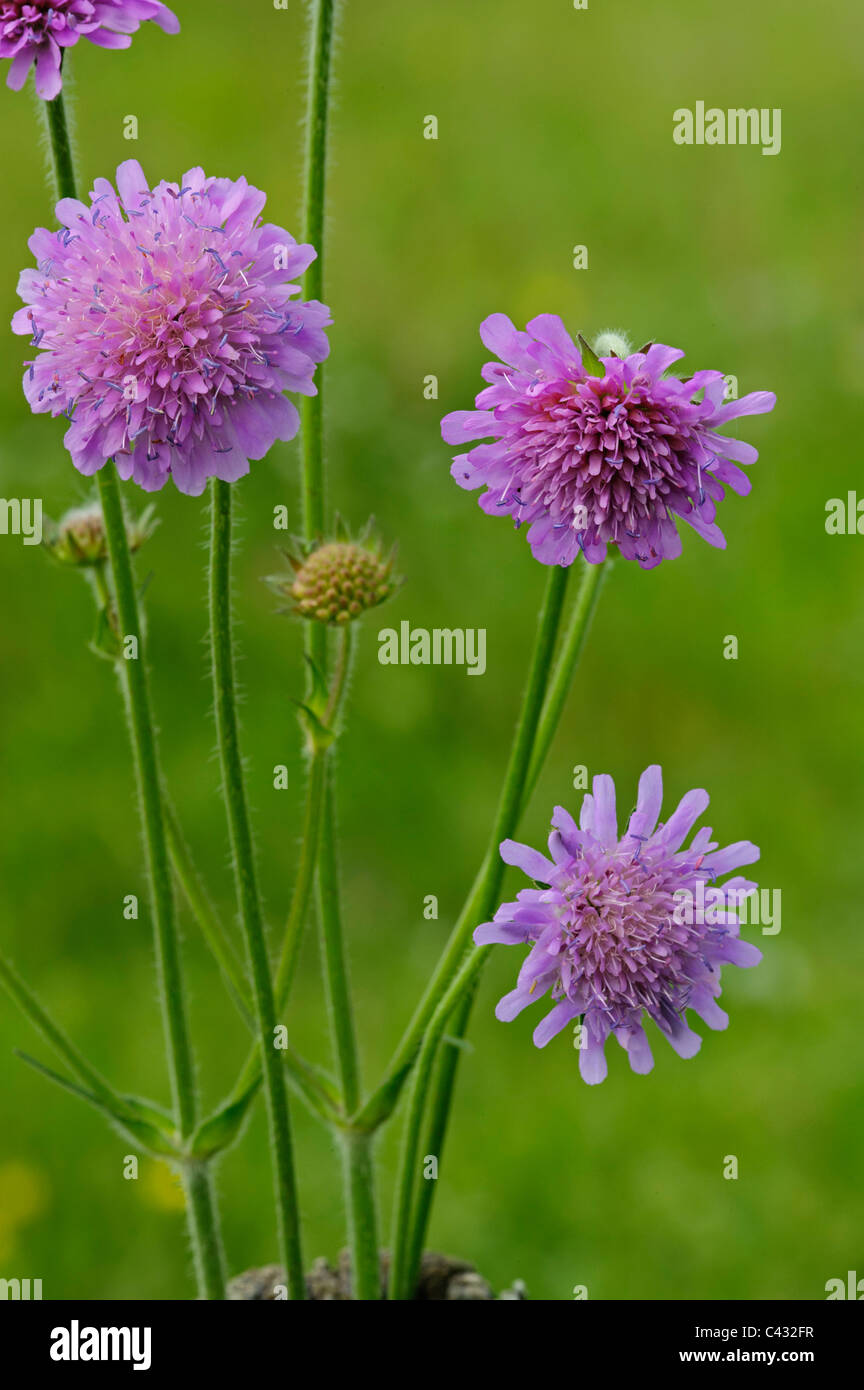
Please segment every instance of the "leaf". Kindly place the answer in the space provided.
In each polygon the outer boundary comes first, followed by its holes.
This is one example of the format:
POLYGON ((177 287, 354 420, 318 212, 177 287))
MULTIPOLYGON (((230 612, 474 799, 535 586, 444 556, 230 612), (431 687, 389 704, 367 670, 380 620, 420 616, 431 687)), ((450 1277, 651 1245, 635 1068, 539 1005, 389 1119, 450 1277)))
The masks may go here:
POLYGON ((188 1148, 188 1157, 200 1160, 209 1159, 229 1146, 237 1139, 252 1103, 261 1084, 260 1075, 239 1099, 230 1101, 201 1124, 194 1133, 188 1148))
POLYGON ((606 376, 606 370, 602 363, 581 333, 578 336, 583 366, 588 376, 602 377, 606 376))
POLYGON ((154 1126, 164 1134, 172 1137, 176 1135, 176 1127, 172 1116, 151 1102, 144 1101, 137 1097, 121 1096, 124 1105, 134 1112, 138 1118, 154 1126))
POLYGON ((44 1064, 16 1048, 15 1054, 23 1061, 56 1085, 81 1099, 108 1117, 109 1121, 141 1148, 153 1156, 179 1158, 178 1147, 158 1128, 146 1121, 136 1119, 132 1114, 123 1112, 108 1105, 104 1100, 85 1088, 55 1072, 44 1064))
POLYGON ((107 607, 101 606, 97 613, 95 629, 89 644, 90 650, 99 657, 115 662, 119 660, 122 655, 121 643, 113 623, 111 615, 107 607))
POLYGON ((307 654, 305 658, 309 671, 311 683, 310 691, 306 699, 306 706, 319 718, 325 714, 329 701, 329 691, 326 679, 314 660, 307 654))
POLYGON ((313 749, 317 751, 326 750, 334 741, 336 737, 335 731, 326 727, 313 709, 307 704, 295 701, 298 711, 298 716, 313 749))

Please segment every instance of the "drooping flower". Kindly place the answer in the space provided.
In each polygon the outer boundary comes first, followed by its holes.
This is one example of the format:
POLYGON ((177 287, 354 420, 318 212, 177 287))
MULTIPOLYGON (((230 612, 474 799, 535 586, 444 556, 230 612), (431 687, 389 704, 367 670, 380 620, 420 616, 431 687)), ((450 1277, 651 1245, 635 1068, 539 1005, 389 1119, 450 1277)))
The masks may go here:
POLYGON ((544 887, 525 888, 473 934, 477 945, 533 943, 513 990, 498 1002, 496 1017, 507 1022, 548 993, 554 1006, 533 1033, 539 1048, 581 1016, 580 1069, 585 1082, 598 1083, 606 1076, 605 1042, 612 1032, 626 1051, 633 1071, 650 1072, 654 1062, 642 1019, 647 1015, 682 1058, 694 1056, 702 1040, 686 1023, 686 1009, 692 1009, 710 1028, 725 1029, 729 1017, 717 1006, 722 965, 753 966, 761 959, 761 951, 739 937, 741 904, 757 885, 737 875, 718 886, 715 879, 759 858, 758 848, 746 840, 719 849, 707 827, 698 830, 688 849, 681 846, 709 802, 704 790, 688 791, 666 824, 657 824, 662 802, 661 769, 652 765, 640 778, 637 804, 622 839, 618 838, 614 784, 610 776, 597 776, 582 805, 579 827, 563 807, 554 809, 548 857, 509 839, 501 844, 501 856, 544 887))
POLYGON ((23 87, 31 66, 35 63, 35 84, 38 97, 52 101, 62 88, 61 66, 64 50, 76 44, 82 37, 103 48, 120 49, 130 47, 132 36, 143 21, 152 20, 166 33, 176 34, 181 26, 175 14, 159 0, 0 0, 0 58, 12 60, 6 84, 16 91, 23 87))
POLYGON ((724 497, 724 484, 744 496, 752 484, 737 465, 754 463, 758 453, 751 445, 717 434, 718 428, 737 416, 771 411, 777 399, 772 392, 757 392, 724 403, 724 377, 719 371, 699 371, 685 381, 663 373, 684 353, 658 343, 624 357, 595 355, 576 346, 558 316, 546 314, 533 318, 522 333, 504 314, 493 314, 480 327, 482 342, 502 360, 485 364, 481 376, 490 384, 476 397, 477 410, 452 412, 442 420, 442 435, 450 445, 494 438, 455 458, 451 474, 463 489, 485 488, 479 504, 489 515, 510 514, 518 527, 527 522, 529 544, 540 563, 568 566, 581 551, 592 564, 605 560, 609 544, 647 569, 682 553, 675 517, 682 517, 710 544, 725 548, 725 539, 715 521, 716 503, 724 497))
POLYGON ((266 196, 243 179, 208 178, 199 167, 185 173, 181 184, 162 182, 151 192, 138 162, 129 160, 117 169, 117 194, 108 179, 97 179, 89 206, 68 197, 56 205, 61 231, 37 230, 28 242, 39 268, 22 271, 18 288, 25 305, 12 319, 14 332, 30 335, 38 353, 27 366, 23 388, 33 411, 67 416, 72 422, 63 439, 79 472, 91 476, 113 457, 122 478, 131 478, 148 491, 159 490, 171 475, 180 491, 198 496, 211 475, 232 482, 248 472, 249 459, 262 459, 276 439, 292 439, 300 425, 297 409, 282 393, 315 394, 314 369, 328 354, 329 309, 316 301, 300 302, 295 281, 317 254, 277 226, 260 222, 266 196))

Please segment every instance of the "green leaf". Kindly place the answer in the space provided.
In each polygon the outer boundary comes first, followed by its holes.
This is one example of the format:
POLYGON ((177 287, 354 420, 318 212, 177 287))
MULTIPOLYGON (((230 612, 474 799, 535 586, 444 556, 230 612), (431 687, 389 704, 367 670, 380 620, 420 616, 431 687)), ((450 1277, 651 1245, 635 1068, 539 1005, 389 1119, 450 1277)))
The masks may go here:
POLYGON ((175 1123, 172 1116, 151 1102, 144 1101, 139 1098, 123 1095, 120 1100, 133 1112, 136 1117, 160 1130, 164 1134, 174 1138, 176 1134, 175 1123))
POLYGON ((102 605, 97 612, 95 629, 89 645, 91 652, 100 657, 115 662, 121 658, 122 654, 121 642, 113 624, 111 615, 106 607, 102 605))
POLYGON ((130 1112, 124 1112, 109 1105, 94 1093, 61 1075, 17 1048, 14 1054, 46 1078, 61 1088, 83 1100, 108 1118, 114 1126, 140 1148, 154 1156, 178 1158, 180 1154, 176 1144, 171 1141, 163 1131, 143 1119, 139 1120, 130 1112))
POLYGON ((319 718, 325 714, 329 701, 329 691, 326 679, 314 660, 307 654, 305 658, 309 671, 311 683, 310 691, 306 699, 306 706, 319 718))
POLYGON ((581 352, 583 367, 589 376, 602 377, 606 376, 606 369, 582 334, 577 335, 581 352))
POLYGON ((313 749, 317 751, 324 751, 333 743, 336 737, 335 731, 326 727, 322 722, 317 713, 307 704, 296 702, 300 721, 313 749))
POLYGON ((260 1075, 239 1099, 229 1102, 200 1125, 195 1132, 189 1144, 188 1156, 198 1160, 208 1159, 230 1146, 238 1137, 261 1083, 260 1075))

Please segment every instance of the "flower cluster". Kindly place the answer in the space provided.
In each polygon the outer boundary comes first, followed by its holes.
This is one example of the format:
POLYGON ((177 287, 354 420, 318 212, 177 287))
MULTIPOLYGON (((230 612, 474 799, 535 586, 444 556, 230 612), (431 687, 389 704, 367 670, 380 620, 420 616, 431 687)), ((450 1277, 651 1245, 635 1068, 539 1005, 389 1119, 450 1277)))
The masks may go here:
POLYGON ((514 990, 498 1002, 497 1017, 508 1022, 547 993, 555 1005, 533 1032, 536 1045, 541 1048, 572 1021, 582 1017, 580 1068, 586 1082, 599 1083, 606 1076, 605 1041, 614 1032, 635 1072, 650 1072, 654 1061, 642 1022, 643 1014, 651 1019, 681 1057, 693 1057, 702 1041, 687 1025, 684 1012, 690 1007, 710 1028, 726 1028, 729 1017, 717 1006, 721 965, 753 966, 762 958, 758 948, 740 939, 737 904, 757 886, 738 876, 709 891, 719 899, 707 912, 696 906, 706 898, 705 884, 760 857, 757 847, 745 840, 721 849, 711 838, 711 828, 699 829, 688 848, 681 847, 710 800, 704 790, 690 790, 665 824, 657 824, 662 802, 661 769, 652 765, 640 778, 637 805, 622 839, 618 838, 614 782, 606 775, 594 777, 592 794, 585 795, 578 827, 565 809, 555 808, 548 857, 512 840, 501 844, 501 856, 544 887, 524 889, 473 934, 477 945, 533 943, 514 990))
POLYGON ((12 59, 6 85, 17 91, 23 86, 31 67, 35 64, 35 84, 38 97, 52 101, 62 88, 62 63, 64 51, 84 38, 103 48, 118 49, 130 47, 131 37, 143 21, 152 20, 168 34, 178 33, 180 27, 178 19, 170 9, 158 0, 0 0, 0 59, 12 59))
POLYGON ((171 476, 181 492, 198 495, 211 475, 232 482, 248 472, 249 459, 262 459, 276 439, 292 439, 300 424, 297 409, 282 393, 287 390, 312 396, 314 367, 327 356, 329 312, 320 302, 299 302, 297 279, 317 254, 279 227, 260 220, 266 197, 244 179, 208 178, 200 167, 186 172, 180 184, 161 182, 151 192, 139 163, 129 160, 117 169, 117 192, 107 179, 97 180, 88 205, 65 198, 56 205, 61 231, 37 230, 28 242, 39 268, 22 271, 18 291, 26 306, 12 318, 15 332, 30 335, 38 354, 27 365, 23 388, 33 411, 67 416, 71 422, 64 441, 79 472, 91 476, 113 457, 121 476, 153 492, 171 476))
POLYGON ((547 314, 532 319, 523 333, 503 314, 492 315, 481 324, 481 336, 486 347, 502 359, 482 368, 487 387, 476 397, 477 410, 452 412, 442 420, 442 435, 450 445, 495 438, 455 458, 451 474, 463 489, 486 487, 479 504, 489 515, 510 514, 518 525, 529 524, 528 539, 535 557, 544 564, 570 565, 581 551, 589 563, 604 561, 610 544, 646 570, 682 552, 674 516, 681 516, 711 545, 725 547, 725 540, 715 520, 716 503, 724 497, 724 484, 743 496, 751 483, 738 465, 754 463, 758 452, 748 444, 718 434, 716 429, 737 416, 770 411, 777 400, 771 392, 758 392, 724 403, 724 378, 719 371, 700 371, 685 381, 664 373, 684 353, 658 343, 626 356, 597 357, 576 347, 559 317, 547 314))

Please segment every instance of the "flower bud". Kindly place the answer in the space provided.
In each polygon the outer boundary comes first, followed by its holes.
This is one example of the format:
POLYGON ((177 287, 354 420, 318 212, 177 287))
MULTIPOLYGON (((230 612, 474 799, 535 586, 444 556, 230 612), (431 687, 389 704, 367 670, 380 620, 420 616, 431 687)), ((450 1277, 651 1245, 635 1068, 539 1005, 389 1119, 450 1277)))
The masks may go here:
POLYGON ((269 577, 267 581, 275 591, 293 600, 292 613, 312 621, 342 626, 382 603, 398 589, 402 580, 392 574, 395 551, 386 557, 381 554, 380 544, 367 535, 359 540, 344 539, 330 540, 315 547, 304 556, 286 551, 287 558, 295 571, 293 581, 290 575, 269 577))
MULTIPOLYGON (((83 567, 93 567, 104 563, 109 556, 103 516, 100 504, 96 501, 67 511, 58 523, 48 522, 43 544, 56 560, 62 564, 83 567)), ((137 551, 152 534, 158 524, 154 517, 154 507, 149 507, 136 519, 126 519, 126 529, 130 550, 137 551)))

